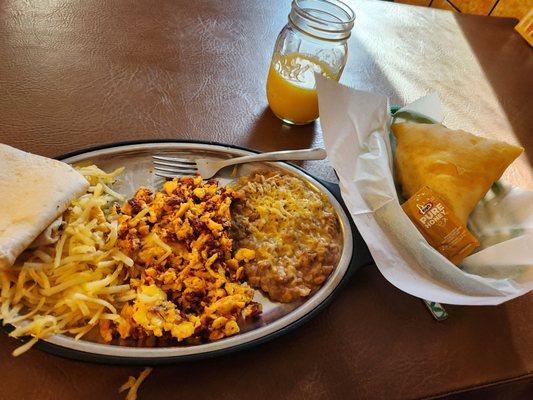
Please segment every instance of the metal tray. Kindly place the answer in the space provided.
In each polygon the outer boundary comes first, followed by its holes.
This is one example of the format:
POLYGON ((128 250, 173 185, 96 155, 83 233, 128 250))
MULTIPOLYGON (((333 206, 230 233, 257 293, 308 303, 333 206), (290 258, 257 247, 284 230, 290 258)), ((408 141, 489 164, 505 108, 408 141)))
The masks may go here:
MULTIPOLYGON (((196 345, 185 345, 169 347, 147 347, 121 346, 99 342, 97 336, 76 340, 66 335, 55 335, 38 342, 37 347, 61 356, 95 362, 130 364, 158 364, 176 362, 181 360, 205 358, 252 346, 278 336, 298 326, 314 315, 330 301, 333 295, 354 269, 370 261, 367 249, 355 229, 338 194, 338 186, 317 180, 298 167, 283 162, 245 164, 238 167, 236 177, 246 175, 255 169, 271 169, 295 175, 306 181, 317 190, 325 193, 337 213, 342 233, 343 247, 340 259, 330 277, 317 292, 305 300, 287 304, 271 302, 257 290, 254 299, 263 304, 263 312, 260 318, 243 326, 239 334, 214 342, 196 345), (354 248, 363 249, 360 258, 354 248), (337 192, 337 197, 332 193, 337 192)), ((147 186, 160 189, 163 179, 154 175, 150 155, 164 153, 184 157, 196 158, 201 157, 224 158, 253 154, 248 150, 231 146, 196 142, 161 141, 157 142, 141 142, 117 144, 69 154, 59 159, 72 165, 93 163, 105 170, 109 171, 122 166, 126 167, 125 171, 112 188, 127 196, 132 196, 139 186, 147 186)), ((230 177, 231 168, 219 172, 216 177, 223 186, 235 178, 230 177)))

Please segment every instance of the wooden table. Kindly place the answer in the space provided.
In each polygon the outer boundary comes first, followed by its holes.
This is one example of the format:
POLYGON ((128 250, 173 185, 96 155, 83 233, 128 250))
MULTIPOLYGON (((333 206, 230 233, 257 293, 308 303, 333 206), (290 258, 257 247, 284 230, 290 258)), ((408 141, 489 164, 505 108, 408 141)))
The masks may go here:
MULTIPOLYGON (((290 1, 196 1, 100 0, 46 2, 7 0, 0 3, 0 141, 38 154, 53 156, 88 146, 124 140, 158 138, 209 139, 264 150, 297 148, 323 144, 319 124, 294 128, 283 126, 267 109, 264 87, 272 45, 288 14, 290 1)), ((157 368, 140 390, 141 399, 287 399, 416 398, 445 395, 470 398, 489 397, 524 398, 533 391, 533 295, 529 294, 497 307, 447 307, 451 317, 446 322, 435 323, 420 301, 390 286, 372 264, 361 269, 326 310, 298 330, 260 347, 224 357, 157 368)), ((527 156, 533 157, 531 98, 533 57, 527 44, 512 30, 515 20, 450 14, 442 11, 377 2, 355 2, 358 19, 350 45, 350 58, 342 81, 357 88, 377 91, 389 95, 393 103, 401 104, 435 88, 442 94, 448 124, 523 144, 527 152, 505 177, 511 182, 531 188, 533 184, 527 156)), ((96 365, 66 360, 36 350, 14 359, 10 354, 17 344, 2 333, 0 337, 0 399, 71 399, 122 398, 115 392, 130 374, 138 375, 140 368, 96 365)), ((304 166, 321 178, 336 179, 328 162, 311 162, 304 166)))

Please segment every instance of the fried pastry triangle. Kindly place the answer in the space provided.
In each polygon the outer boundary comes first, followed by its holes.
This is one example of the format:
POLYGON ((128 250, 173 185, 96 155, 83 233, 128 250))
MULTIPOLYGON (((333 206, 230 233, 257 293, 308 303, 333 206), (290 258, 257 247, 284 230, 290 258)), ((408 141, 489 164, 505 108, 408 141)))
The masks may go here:
POLYGON ((520 147, 477 136, 462 130, 452 130, 438 124, 400 123, 391 126, 397 140, 397 148, 395 158, 395 174, 402 188, 402 195, 408 199, 424 186, 428 186, 443 198, 462 222, 466 224, 469 215, 494 182, 499 179, 505 170, 524 150, 520 147))

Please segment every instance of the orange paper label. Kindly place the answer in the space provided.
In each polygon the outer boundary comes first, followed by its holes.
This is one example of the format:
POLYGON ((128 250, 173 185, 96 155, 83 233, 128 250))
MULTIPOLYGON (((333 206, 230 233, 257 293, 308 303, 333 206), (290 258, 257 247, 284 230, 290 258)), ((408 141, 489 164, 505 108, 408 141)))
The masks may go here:
POLYGON ((458 264, 466 257, 472 253, 475 248, 479 246, 479 242, 477 240, 460 221, 442 199, 432 190, 428 187, 424 187, 402 205, 402 207, 411 220, 422 234, 428 243, 454 264, 458 264))

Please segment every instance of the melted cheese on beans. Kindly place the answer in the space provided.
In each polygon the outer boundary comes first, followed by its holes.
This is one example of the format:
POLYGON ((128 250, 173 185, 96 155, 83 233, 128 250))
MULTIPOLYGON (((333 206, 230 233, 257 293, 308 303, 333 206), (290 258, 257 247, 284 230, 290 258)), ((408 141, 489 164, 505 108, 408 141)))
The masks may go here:
POLYGON ((262 289, 274 301, 289 302, 307 296, 319 288, 332 271, 340 255, 341 241, 338 221, 333 208, 326 197, 309 186, 302 180, 294 176, 269 173, 258 173, 249 177, 242 178, 234 187, 243 194, 234 209, 235 229, 239 247, 243 248, 237 256, 248 261, 245 266, 248 282, 254 287, 262 289))

